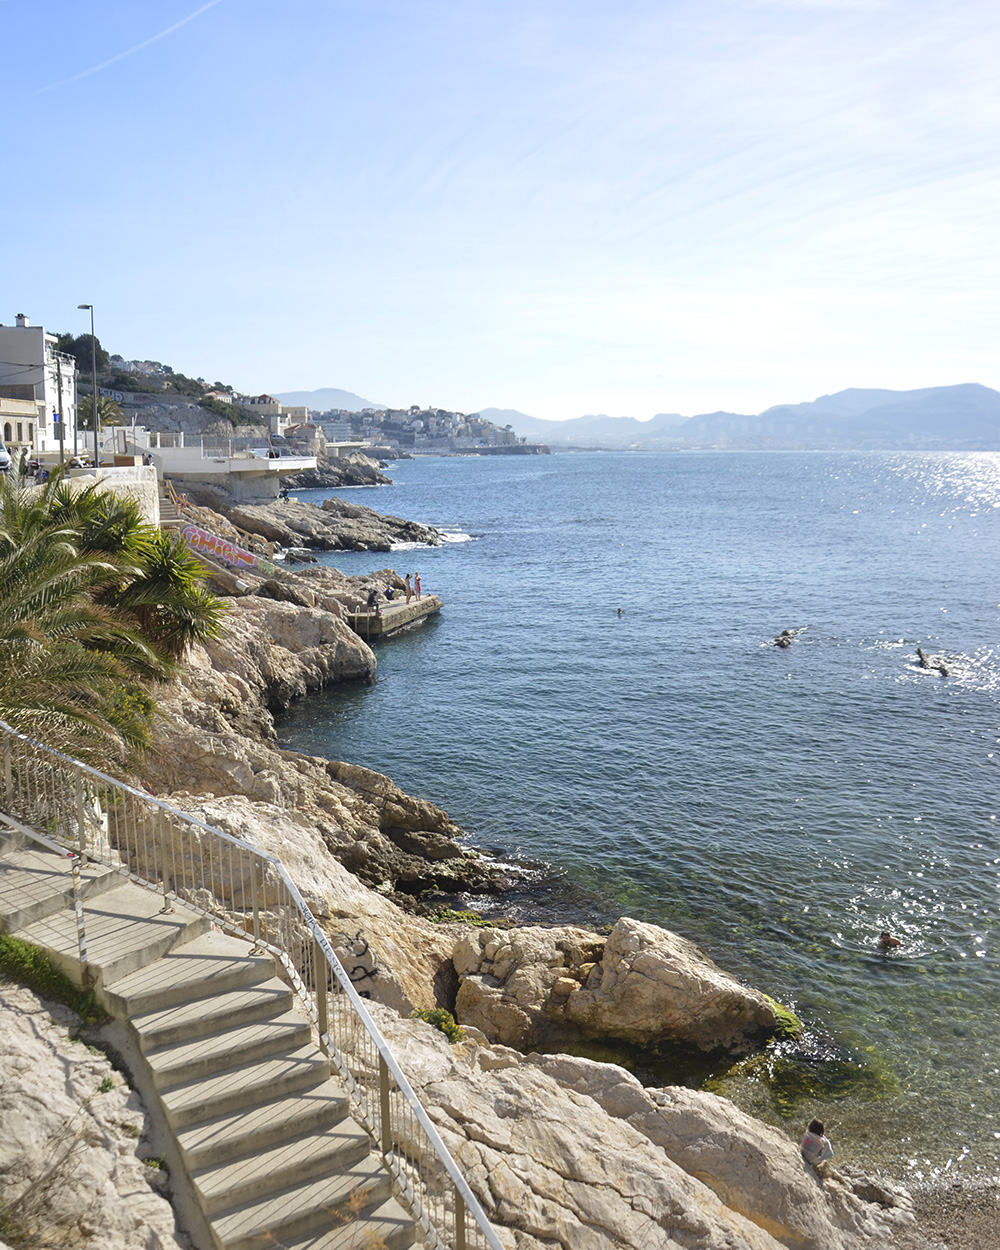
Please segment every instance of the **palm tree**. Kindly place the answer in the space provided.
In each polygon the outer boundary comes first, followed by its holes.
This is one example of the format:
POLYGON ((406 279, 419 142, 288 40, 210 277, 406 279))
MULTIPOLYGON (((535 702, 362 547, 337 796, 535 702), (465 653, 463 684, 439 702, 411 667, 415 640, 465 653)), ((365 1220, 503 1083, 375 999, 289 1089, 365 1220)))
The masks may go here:
POLYGON ((124 767, 148 739, 150 707, 143 716, 144 678, 166 677, 169 668, 134 628, 95 601, 95 592, 122 571, 117 564, 98 554, 82 552, 71 528, 53 525, 14 543, 9 532, 0 531, 0 650, 5 662, 4 682, 0 683, 0 719, 73 755, 106 768, 124 767))
POLYGON ((40 488, 24 488, 9 478, 0 483, 0 652, 6 663, 0 687, 0 719, 66 752, 115 772, 132 766, 147 743, 155 704, 145 687, 170 675, 190 641, 216 636, 221 627, 222 604, 203 589, 201 568, 178 541, 145 524, 134 502, 88 488, 76 496, 55 476, 40 488))
POLYGON ((218 636, 221 630, 224 604, 204 588, 206 569, 180 537, 152 527, 136 538, 130 553, 138 560, 139 571, 109 597, 120 614, 129 617, 160 654, 174 661, 179 660, 191 644, 218 636))
MULTIPOLYGON (((118 403, 108 396, 99 396, 97 405, 99 420, 102 426, 120 425, 124 424, 124 418, 118 403)), ((80 399, 77 408, 77 428, 83 430, 93 430, 93 395, 86 395, 80 399)))
POLYGON ((121 579, 113 580, 99 593, 99 599, 132 621, 163 656, 178 661, 191 644, 217 637, 222 627, 223 604, 203 588, 207 571, 179 536, 168 534, 146 523, 134 498, 119 497, 90 486, 75 494, 58 481, 49 492, 51 516, 72 523, 79 532, 82 549, 116 556, 126 561, 127 569, 121 579))

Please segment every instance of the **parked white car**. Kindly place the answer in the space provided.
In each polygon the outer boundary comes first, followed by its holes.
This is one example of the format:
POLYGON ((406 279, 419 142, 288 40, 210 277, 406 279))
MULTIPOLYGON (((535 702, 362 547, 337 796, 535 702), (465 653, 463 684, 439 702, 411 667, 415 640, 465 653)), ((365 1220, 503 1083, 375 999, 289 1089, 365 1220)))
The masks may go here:
POLYGON ((12 462, 11 455, 2 442, 0 442, 0 472, 6 472, 11 468, 12 462))

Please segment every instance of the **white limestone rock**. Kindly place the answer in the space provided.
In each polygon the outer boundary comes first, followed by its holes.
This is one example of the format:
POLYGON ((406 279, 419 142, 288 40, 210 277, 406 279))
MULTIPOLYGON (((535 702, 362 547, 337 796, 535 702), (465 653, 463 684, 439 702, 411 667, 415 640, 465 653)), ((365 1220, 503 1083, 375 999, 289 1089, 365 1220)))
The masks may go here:
POLYGON ((143 782, 157 793, 185 792, 215 796, 238 795, 300 813, 319 830, 330 852, 370 885, 395 887, 437 881, 445 886, 483 887, 495 873, 487 861, 456 844, 462 831, 435 805, 408 795, 387 778, 369 769, 279 750, 274 744, 272 709, 309 690, 370 672, 375 660, 367 646, 330 612, 256 598, 242 601, 227 616, 227 634, 207 647, 193 647, 178 677, 159 690, 153 747, 143 764, 143 782))
POLYGON ((142 1163, 145 1113, 139 1101, 105 1057, 70 1039, 68 1028, 79 1021, 68 1009, 43 1001, 25 988, 0 982, 0 1202, 14 1203, 14 1216, 39 1233, 41 1245, 79 1245, 101 1250, 179 1250, 189 1244, 175 1228, 174 1212, 157 1190, 165 1186, 166 1174, 142 1163), (114 1088, 101 1090, 110 1081, 114 1088))
MULTIPOLYGON (((311 815, 235 795, 216 797, 171 794, 172 805, 281 859, 360 993, 379 999, 406 1015, 415 1007, 434 1007, 445 999, 451 987, 451 952, 455 937, 449 928, 406 913, 378 892, 368 889, 331 854, 311 815)), ((250 890, 250 881, 235 883, 235 898, 242 898, 250 890)), ((247 924, 245 915, 233 915, 234 924, 247 924)))
POLYGON ((806 1172, 796 1146, 780 1132, 742 1115, 725 1100, 684 1090, 646 1091, 623 1069, 562 1056, 524 1058, 511 1049, 468 1041, 452 1046, 434 1029, 375 1007, 376 1017, 431 1117, 503 1239, 514 1250, 768 1250, 911 1250, 924 1243, 914 1237, 905 1213, 864 1202, 839 1179, 821 1185, 806 1172))
POLYGON ((723 1097, 681 1087, 645 1089, 631 1074, 616 1066, 563 1055, 535 1055, 525 1061, 556 1079, 565 1088, 589 1096, 610 1115, 625 1122, 649 1139, 685 1172, 706 1184, 731 1210, 739 1212, 791 1250, 840 1250, 845 1245, 889 1245, 891 1236, 910 1233, 915 1223, 905 1191, 879 1192, 879 1201, 862 1201, 858 1194, 877 1192, 857 1185, 833 1169, 822 1179, 803 1162, 797 1144, 781 1132, 744 1113, 723 1097))
POLYGON ((491 1040, 520 1048, 577 1037, 619 1039, 647 1045, 667 1041, 703 1047, 738 1049, 773 1033, 778 1021, 772 1003, 764 996, 741 985, 719 969, 696 945, 666 930, 623 917, 607 939, 575 926, 476 931, 458 943, 453 958, 461 983, 455 1006, 459 1020, 479 1027, 491 1040))
POLYGON ((565 1012, 586 1037, 608 1036, 639 1043, 666 1041, 693 1044, 705 1050, 743 1048, 774 1033, 779 1022, 772 1002, 761 993, 745 987, 720 969, 694 943, 667 930, 629 918, 620 919, 609 936, 599 970, 594 968, 585 986, 569 995, 565 1012))

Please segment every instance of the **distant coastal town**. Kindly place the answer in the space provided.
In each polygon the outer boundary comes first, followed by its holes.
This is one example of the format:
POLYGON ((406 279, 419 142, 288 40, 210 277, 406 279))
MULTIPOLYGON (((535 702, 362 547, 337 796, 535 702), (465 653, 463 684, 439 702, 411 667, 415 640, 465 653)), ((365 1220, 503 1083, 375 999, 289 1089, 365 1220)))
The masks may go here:
MULTIPOLYGON (((266 427, 274 439, 310 444, 310 451, 322 450, 316 443, 356 444, 373 455, 408 453, 463 454, 545 454, 549 448, 517 435, 510 424, 502 426, 476 413, 471 414, 415 404, 401 409, 370 406, 359 409, 333 408, 324 410, 284 403, 271 393, 252 395, 237 393, 232 387, 219 384, 206 388, 201 398, 203 405, 222 414, 216 405, 228 405, 236 425, 252 421, 266 427)), ((168 389, 177 375, 156 361, 127 361, 117 356, 109 357, 109 368, 123 385, 120 394, 106 393, 133 408, 159 389, 168 389)))
POLYGON ((550 449, 482 416, 415 404, 403 410, 377 407, 316 409, 300 404, 287 404, 270 393, 247 394, 227 383, 188 376, 156 360, 130 360, 107 351, 96 336, 52 333, 20 312, 12 325, 0 325, 0 440, 15 461, 59 463, 63 458, 86 462, 96 447, 99 457, 142 454, 164 446, 161 435, 173 438, 172 447, 193 446, 192 438, 201 436, 203 452, 215 451, 203 439, 226 439, 228 453, 238 440, 244 452, 258 451, 280 457, 342 460, 356 454, 382 461, 415 454, 456 455, 546 455, 550 449), (93 390, 97 389, 98 440, 93 439, 93 390))

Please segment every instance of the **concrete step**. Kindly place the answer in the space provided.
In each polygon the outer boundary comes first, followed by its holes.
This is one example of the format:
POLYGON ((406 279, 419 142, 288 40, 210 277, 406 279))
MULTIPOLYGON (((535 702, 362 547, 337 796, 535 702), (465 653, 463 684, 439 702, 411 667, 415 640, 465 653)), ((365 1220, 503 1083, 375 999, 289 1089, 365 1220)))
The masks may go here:
MULTIPOLYGON (((59 911, 73 907, 73 881, 69 858, 30 843, 20 847, 13 846, 5 850, 0 858, 0 930, 11 932, 22 929, 59 911)), ((109 867, 92 862, 81 865, 79 872, 82 898, 89 899, 125 883, 126 878, 109 867)))
POLYGON ((396 1200, 391 1198, 366 1212, 363 1220, 347 1222, 331 1229, 310 1233, 300 1238, 281 1242, 281 1250, 406 1250, 416 1242, 417 1230, 412 1219, 396 1200))
POLYGON ((175 1133, 178 1145, 189 1168, 195 1170, 237 1159, 254 1149, 265 1149, 288 1138, 320 1131, 343 1121, 350 1113, 348 1095, 338 1079, 332 1078, 317 1086, 288 1096, 278 1101, 269 1101, 181 1128, 175 1133))
POLYGON ((191 1040, 176 1042, 145 1053, 157 1089, 163 1090, 271 1056, 293 1052, 308 1045, 311 1040, 311 1027, 307 1018, 298 1011, 290 1010, 270 1019, 257 1021, 191 1040))
POLYGON ((313 1088, 328 1079, 330 1074, 329 1061, 316 1047, 311 1044, 289 1054, 262 1060, 189 1082, 161 1092, 160 1096, 170 1125, 175 1130, 194 1123, 238 1111, 275 1098, 313 1088))
POLYGON ((289 1238, 319 1229, 331 1230, 362 1219, 366 1211, 380 1205, 390 1197, 390 1179, 377 1157, 370 1157, 332 1176, 307 1181, 219 1214, 212 1221, 215 1234, 224 1250, 268 1250, 289 1238))
POLYGON ((196 1171, 192 1176, 204 1210, 209 1216, 261 1197, 349 1167, 364 1160, 371 1152, 371 1138, 350 1118, 321 1132, 304 1134, 265 1148, 258 1146, 252 1154, 196 1171))
POLYGON ((248 988, 242 988, 132 1016, 131 1021, 137 1033, 144 1053, 175 1042, 187 1041, 223 1030, 280 1014, 290 1009, 293 1002, 293 992, 276 977, 248 988))
MULTIPOLYGON (((163 913, 163 896, 124 881, 105 895, 86 901, 84 911, 90 979, 99 993, 102 987, 156 961, 173 948, 209 930, 210 922, 205 918, 180 907, 171 913, 163 913)), ((82 983, 76 919, 73 909, 67 908, 20 928, 15 935, 46 949, 54 961, 69 978, 78 984, 82 983)))
POLYGON ((186 943, 152 967, 147 967, 105 985, 104 994, 109 1010, 120 1016, 148 1013, 272 979, 275 971, 274 959, 268 954, 252 955, 250 943, 214 930, 186 943))

